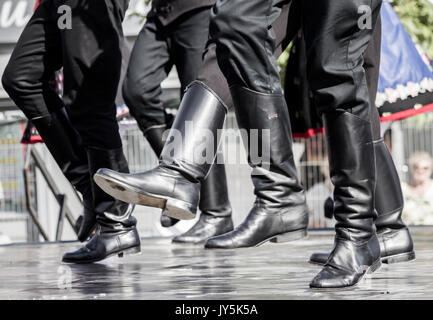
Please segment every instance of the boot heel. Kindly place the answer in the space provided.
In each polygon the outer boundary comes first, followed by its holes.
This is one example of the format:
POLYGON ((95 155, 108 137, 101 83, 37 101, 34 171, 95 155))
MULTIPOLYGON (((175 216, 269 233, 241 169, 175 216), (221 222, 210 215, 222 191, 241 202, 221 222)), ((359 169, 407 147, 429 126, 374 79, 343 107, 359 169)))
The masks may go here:
POLYGON ((368 269, 366 273, 369 274, 371 274, 378 270, 381 266, 382 262, 381 264, 381 259, 379 258, 378 260, 371 265, 368 269))
POLYGON ((123 251, 118 253, 118 257, 121 258, 128 255, 133 255, 140 254, 141 252, 141 246, 137 246, 127 249, 123 250, 123 251))
POLYGON ((405 253, 386 257, 383 257, 382 259, 382 263, 389 264, 397 263, 402 262, 406 262, 410 261, 415 260, 415 252, 413 251, 405 253))
POLYGON ((295 231, 284 233, 277 236, 270 240, 270 242, 275 243, 281 243, 298 240, 303 238, 307 237, 308 234, 307 229, 303 229, 295 231))
POLYGON ((162 214, 167 216, 173 218, 180 220, 190 220, 195 218, 196 207, 186 202, 179 200, 171 198, 170 198, 166 200, 166 203, 164 208, 162 214))

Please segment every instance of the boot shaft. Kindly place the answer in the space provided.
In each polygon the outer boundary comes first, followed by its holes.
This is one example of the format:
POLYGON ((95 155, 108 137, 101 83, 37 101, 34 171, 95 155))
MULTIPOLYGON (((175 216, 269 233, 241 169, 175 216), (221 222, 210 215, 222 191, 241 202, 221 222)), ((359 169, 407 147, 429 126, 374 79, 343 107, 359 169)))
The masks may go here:
POLYGON ((248 153, 248 162, 253 169, 252 178, 257 198, 256 205, 264 205, 270 208, 280 208, 292 204, 298 204, 306 202, 304 191, 299 181, 292 150, 292 137, 287 106, 283 95, 275 94, 264 94, 241 87, 232 87, 231 91, 235 107, 238 124, 242 130, 246 130, 248 141, 243 141, 248 153))
POLYGON ((228 191, 225 167, 225 164, 220 164, 215 162, 212 167, 206 179, 202 182, 201 187, 199 207, 202 213, 205 213, 214 217, 224 217, 231 216, 232 210, 229 198, 228 191))
POLYGON ((397 229, 406 227, 401 218, 402 212, 404 205, 404 200, 402 192, 400 180, 394 163, 391 155, 383 139, 374 142, 375 153, 376 157, 376 172, 375 207, 378 214, 378 217, 375 223, 378 230, 385 228, 397 229))
POLYGON ((182 100, 180 107, 161 154, 160 161, 160 165, 177 171, 193 182, 203 181, 207 176, 216 156, 217 151, 220 141, 220 131, 223 127, 227 110, 225 106, 213 92, 201 82, 195 81, 188 88, 182 100))
POLYGON ((323 115, 328 152, 331 179, 335 187, 334 192, 334 215, 337 221, 336 226, 337 237, 352 240, 362 240, 369 239, 375 232, 374 221, 376 217, 374 206, 375 164, 374 148, 372 138, 371 123, 358 116, 345 111, 335 111, 323 115))

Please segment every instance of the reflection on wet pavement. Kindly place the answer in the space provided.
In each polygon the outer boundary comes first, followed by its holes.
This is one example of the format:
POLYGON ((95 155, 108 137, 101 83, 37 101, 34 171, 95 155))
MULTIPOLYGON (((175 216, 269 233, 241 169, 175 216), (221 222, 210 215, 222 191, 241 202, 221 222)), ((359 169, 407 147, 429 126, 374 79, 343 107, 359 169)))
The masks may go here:
POLYGON ((332 232, 311 232, 308 239, 284 244, 266 244, 257 248, 234 250, 206 250, 198 246, 172 245, 169 239, 143 239, 142 244, 142 254, 121 259, 111 258, 101 263, 90 265, 68 265, 60 263, 61 256, 64 252, 78 247, 79 243, 4 246, 0 248, 0 299, 433 299, 433 228, 414 228, 413 233, 417 258, 415 262, 386 265, 354 289, 335 291, 313 291, 308 288, 309 282, 319 270, 318 266, 311 265, 306 262, 310 254, 315 251, 328 251, 332 244, 332 232))

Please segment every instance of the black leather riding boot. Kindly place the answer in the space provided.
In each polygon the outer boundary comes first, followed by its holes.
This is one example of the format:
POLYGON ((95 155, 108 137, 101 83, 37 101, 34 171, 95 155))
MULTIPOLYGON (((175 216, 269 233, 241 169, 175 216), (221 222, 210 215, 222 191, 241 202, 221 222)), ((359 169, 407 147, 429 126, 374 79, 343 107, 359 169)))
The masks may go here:
MULTIPOLYGON (((413 242, 409 231, 407 227, 401 219, 404 203, 399 177, 390 153, 383 139, 374 142, 375 153, 376 157, 376 174, 375 207, 378 217, 375 222, 381 250, 381 261, 388 264, 392 263, 410 261, 415 259, 415 253, 413 249, 413 242)), ((322 265, 326 263, 330 253, 313 253, 310 258, 310 263, 322 265)))
POLYGON ((223 126, 227 109, 214 93, 201 82, 195 81, 190 85, 186 91, 168 138, 161 155, 159 166, 151 171, 135 174, 124 174, 108 169, 102 169, 98 171, 94 178, 96 182, 102 189, 116 198, 124 201, 163 209, 163 214, 178 219, 194 219, 199 199, 200 185, 207 175, 215 158, 220 138, 218 132, 223 126))
POLYGON ((77 229, 78 231, 78 239, 82 242, 88 239, 90 235, 96 227, 96 214, 93 208, 93 198, 91 188, 90 176, 86 151, 82 145, 81 140, 78 134, 72 126, 70 122, 65 109, 64 108, 47 116, 31 119, 32 122, 38 131, 47 147, 58 165, 69 182, 80 192, 83 197, 83 203, 84 209, 80 218, 81 222, 77 229))
POLYGON ((215 162, 210 171, 206 179, 201 183, 201 188, 199 208, 201 213, 198 221, 192 228, 185 233, 174 238, 172 243, 189 243, 196 244, 205 242, 208 238, 226 233, 233 230, 232 211, 228 194, 225 168, 224 164, 219 164, 215 162))
POLYGON ((306 205, 304 189, 299 182, 293 156, 291 143, 292 139, 288 111, 284 96, 279 94, 264 94, 241 87, 232 87, 231 92, 236 109, 237 120, 240 128, 247 131, 249 141, 244 141, 248 154, 249 165, 253 168, 252 177, 256 199, 254 205, 244 222, 233 231, 207 240, 205 247, 215 249, 227 249, 257 246, 267 241, 282 242, 303 238, 307 235, 308 217, 308 210, 306 205))
POLYGON ((374 205, 375 167, 375 155, 372 138, 371 123, 365 119, 369 119, 368 109, 363 108, 360 114, 353 114, 346 111, 336 111, 327 113, 323 116, 327 141, 331 178, 334 184, 334 215, 337 221, 334 247, 323 269, 310 283, 311 288, 341 288, 355 285, 368 273, 373 272, 380 267, 380 246, 376 234, 375 222, 376 216, 374 205))
MULTIPOLYGON (((162 152, 165 142, 163 139, 163 135, 165 131, 169 128, 166 124, 162 126, 156 126, 145 130, 144 135, 157 156, 159 158, 162 152)), ((174 226, 180 220, 173 218, 169 217, 165 215, 161 215, 160 221, 162 226, 166 228, 174 226)))
MULTIPOLYGON (((94 197, 94 207, 97 214, 97 220, 100 227, 98 231, 86 245, 74 252, 66 253, 63 257, 63 262, 72 263, 91 263, 99 261, 116 254, 120 257, 126 254, 133 254, 141 252, 140 239, 136 227, 136 220, 132 215, 134 206, 115 199, 104 192, 94 183, 92 183, 92 189, 94 197)), ((93 173, 102 167, 111 168, 120 172, 129 172, 127 163, 122 148, 110 150, 89 147, 87 150, 90 172, 93 173)))

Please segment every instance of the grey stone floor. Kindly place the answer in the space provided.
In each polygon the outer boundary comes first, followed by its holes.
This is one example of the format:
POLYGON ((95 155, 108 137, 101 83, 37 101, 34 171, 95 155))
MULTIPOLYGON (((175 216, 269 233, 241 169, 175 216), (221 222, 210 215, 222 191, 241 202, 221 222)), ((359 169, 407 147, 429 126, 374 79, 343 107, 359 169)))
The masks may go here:
POLYGON ((79 243, 4 246, 0 247, 0 299, 433 299, 433 228, 412 228, 416 248, 417 260, 413 262, 390 265, 385 265, 355 289, 320 292, 309 290, 308 283, 320 269, 306 262, 311 252, 327 250, 332 246, 332 232, 310 232, 309 238, 295 242, 283 244, 266 244, 257 248, 233 250, 205 250, 198 246, 172 245, 169 239, 143 239, 142 244, 142 254, 121 259, 112 257, 102 263, 91 265, 64 265, 59 262, 62 252, 79 247, 79 243))

